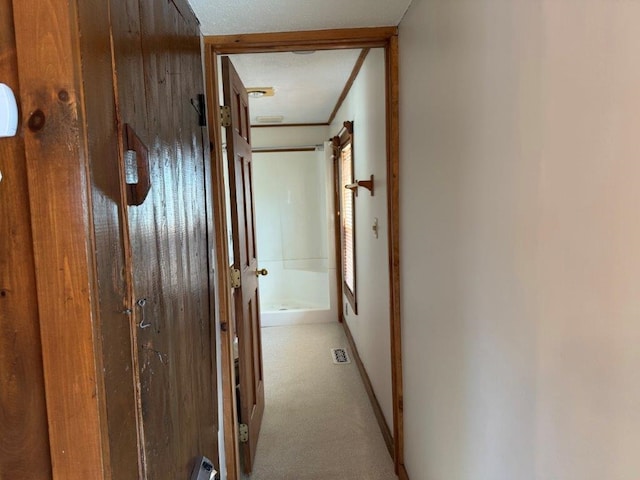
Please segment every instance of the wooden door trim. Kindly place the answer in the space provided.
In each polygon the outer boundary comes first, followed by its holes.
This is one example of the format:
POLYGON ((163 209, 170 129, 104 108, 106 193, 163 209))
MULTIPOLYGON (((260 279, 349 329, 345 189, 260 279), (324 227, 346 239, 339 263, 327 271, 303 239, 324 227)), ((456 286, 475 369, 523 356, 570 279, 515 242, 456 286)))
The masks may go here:
POLYGON ((342 250, 342 236, 341 229, 342 229, 340 213, 341 205, 340 172, 339 157, 337 153, 339 146, 335 137, 330 139, 332 155, 333 210, 334 224, 334 242, 336 265, 336 274, 338 321, 343 324, 346 324, 344 317, 344 297, 342 287, 343 277, 342 279, 343 265, 341 252, 342 250))
POLYGON ((345 84, 340 96, 337 101, 335 106, 331 113, 327 122, 327 125, 331 125, 335 118, 337 114, 349 93, 371 48, 367 47, 362 49, 360 54, 353 68, 350 76, 345 84))
POLYGON ((227 480, 240 480, 240 463, 239 442, 237 424, 237 404, 235 384, 235 373, 233 340, 235 325, 233 318, 233 299, 229 273, 229 245, 227 233, 228 229, 226 213, 227 205, 224 177, 224 158, 222 150, 223 138, 220 120, 220 100, 218 58, 216 50, 205 47, 205 60, 207 103, 209 135, 211 140, 212 184, 214 198, 213 207, 213 218, 215 234, 215 260, 217 272, 215 290, 219 311, 221 343, 221 367, 223 406, 223 428, 227 475, 227 480))
MULTIPOLYGON (((42 358, 35 268, 29 204, 29 196, 23 137, 19 132, 18 136, 0 139, 0 170, 3 176, 0 182, 0 252, 4 253, 0 261, 0 364, 0 415, 3 421, 0 430, 0 477, 13 478, 29 478, 36 480, 49 480, 52 476, 49 446, 44 376, 42 358)), ((0 78, 18 95, 19 81, 11 0, 0 0, 0 51, 3 59, 0 63, 0 78)))
POLYGON ((50 447, 53 477, 72 480, 85 478, 110 479, 107 431, 105 427, 106 409, 101 361, 100 320, 95 299, 97 279, 93 253, 95 249, 91 203, 91 180, 89 170, 89 152, 77 2, 52 0, 35 8, 33 3, 13 0, 13 4, 20 89, 22 130, 24 137, 29 193, 29 202, 34 250, 50 447))
POLYGON ((299 50, 322 50, 351 49, 371 47, 387 47, 390 38, 397 35, 397 27, 371 27, 369 28, 340 29, 247 34, 208 36, 204 37, 205 44, 220 54, 245 53, 260 53, 299 50))
POLYGON ((397 474, 405 470, 404 463, 403 387, 402 374, 402 347, 401 326, 400 269, 399 174, 399 61, 398 38, 397 35, 390 37, 385 50, 386 78, 386 97, 387 107, 386 111, 387 145, 387 183, 389 262, 390 290, 391 342, 393 403, 395 464, 397 474))
MULTIPOLYGON (((205 36, 205 57, 207 64, 207 87, 209 94, 209 130, 215 146, 213 153, 214 189, 224 198, 224 185, 221 173, 223 160, 219 111, 217 56, 222 54, 241 53, 258 53, 299 50, 320 50, 375 47, 381 47, 385 49, 386 95, 388 218, 390 297, 390 322, 394 435, 394 460, 396 472, 406 473, 404 466, 403 403, 400 293, 399 204, 399 121, 398 28, 394 26, 369 28, 270 33, 246 34, 218 36, 205 36)), ((228 426, 237 424, 234 416, 230 416, 235 407, 235 391, 226 382, 223 386, 223 403, 230 404, 232 408, 225 407, 225 446, 228 457, 227 461, 229 480, 239 479, 239 462, 236 443, 229 443, 235 435, 235 429, 228 426)), ((222 238, 216 258, 227 260, 228 245, 226 239, 227 225, 225 213, 223 208, 216 216, 216 238, 222 238)), ((228 274, 225 268, 218 286, 221 299, 228 294, 228 274)), ((222 358, 223 368, 232 360, 222 358)), ((222 322, 230 320, 223 316, 222 322)))

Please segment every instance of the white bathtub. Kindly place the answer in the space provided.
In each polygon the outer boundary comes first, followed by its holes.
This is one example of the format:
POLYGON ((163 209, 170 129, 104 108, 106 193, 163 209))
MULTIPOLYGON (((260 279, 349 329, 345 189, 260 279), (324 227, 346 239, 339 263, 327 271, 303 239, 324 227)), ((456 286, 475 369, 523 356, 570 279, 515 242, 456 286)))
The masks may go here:
POLYGON ((307 269, 306 265, 299 266, 280 262, 260 262, 260 268, 267 268, 269 275, 260 279, 260 298, 261 322, 263 327, 286 325, 316 323, 328 323, 337 321, 337 311, 335 298, 335 270, 316 266, 313 270, 307 269))

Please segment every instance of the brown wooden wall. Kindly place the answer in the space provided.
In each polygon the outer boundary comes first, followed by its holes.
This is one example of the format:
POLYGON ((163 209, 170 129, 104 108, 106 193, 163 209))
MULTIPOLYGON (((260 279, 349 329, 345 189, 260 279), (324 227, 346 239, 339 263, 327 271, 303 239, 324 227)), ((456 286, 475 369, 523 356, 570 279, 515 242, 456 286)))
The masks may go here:
POLYGON ((98 0, 79 1, 79 28, 84 39, 80 46, 83 60, 84 85, 88 88, 85 98, 87 121, 90 127, 87 131, 92 189, 92 210, 95 248, 96 288, 98 289, 102 361, 104 372, 104 401, 107 417, 102 421, 108 432, 108 446, 107 467, 112 479, 133 480, 140 478, 138 442, 137 408, 132 341, 132 316, 127 313, 132 309, 130 272, 130 265, 127 261, 126 194, 123 183, 116 103, 113 99, 116 82, 110 57, 111 50, 109 16, 109 3, 98 0))
POLYGON ((214 245, 210 222, 209 140, 192 103, 204 90, 198 25, 186 2, 133 0, 38 1, 0 0, 0 81, 11 84, 22 96, 20 137, 0 140, 0 167, 4 177, 0 185, 0 480, 27 478, 77 480, 89 478, 169 480, 188 477, 196 455, 205 454, 217 464, 217 406, 212 262, 214 245), (151 191, 142 206, 127 206, 122 135, 125 123, 130 125, 149 149, 151 191), (46 121, 37 128, 26 128, 30 118, 40 108, 46 121))
POLYGON ((149 149, 152 188, 144 205, 130 207, 126 210, 135 324, 144 321, 148 328, 134 328, 140 386, 141 424, 144 436, 144 470, 150 479, 184 478, 190 469, 195 455, 201 453, 213 458, 217 453, 217 401, 215 389, 215 336, 212 311, 209 257, 211 249, 207 218, 206 163, 209 159, 207 130, 198 125, 198 114, 193 104, 204 91, 198 24, 189 9, 179 2, 111 1, 115 50, 116 78, 121 125, 129 123, 149 149), (142 299, 145 307, 137 305, 142 299))
MULTIPOLYGON (((9 138, 0 138, 0 169, 3 178, 0 182, 0 480, 26 478, 42 480, 51 478, 51 463, 49 452, 45 396, 33 249, 27 181, 26 162, 23 139, 19 137, 9 138)), ((19 90, 12 4, 11 0, 0 0, 0 81, 8 85, 19 95, 19 90)))

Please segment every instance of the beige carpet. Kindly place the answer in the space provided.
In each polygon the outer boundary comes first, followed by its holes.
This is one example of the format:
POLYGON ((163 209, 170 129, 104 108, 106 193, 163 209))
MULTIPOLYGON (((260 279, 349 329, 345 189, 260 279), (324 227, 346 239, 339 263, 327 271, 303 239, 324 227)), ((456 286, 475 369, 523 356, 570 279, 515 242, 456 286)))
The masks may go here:
POLYGON ((263 328, 262 333, 264 357, 266 408, 251 480, 389 480, 396 479, 391 458, 385 445, 355 363, 334 365, 329 348, 347 347, 347 341, 341 325, 336 323, 263 328))

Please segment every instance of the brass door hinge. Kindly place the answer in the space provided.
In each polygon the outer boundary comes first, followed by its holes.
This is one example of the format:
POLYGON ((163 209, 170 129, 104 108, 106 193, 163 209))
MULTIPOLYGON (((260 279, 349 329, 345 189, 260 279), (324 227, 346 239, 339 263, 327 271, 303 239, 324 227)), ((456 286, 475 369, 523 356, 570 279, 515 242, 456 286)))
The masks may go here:
POLYGON ((237 289, 241 287, 241 273, 239 269, 231 268, 230 271, 230 280, 231 286, 232 288, 237 289))
POLYGON ((231 108, 228 106, 223 106, 225 105, 221 106, 220 107, 220 122, 222 127, 230 127, 231 125, 231 108))
POLYGON ((245 424, 239 424, 239 439, 240 443, 247 443, 249 439, 249 435, 248 426, 245 424))

